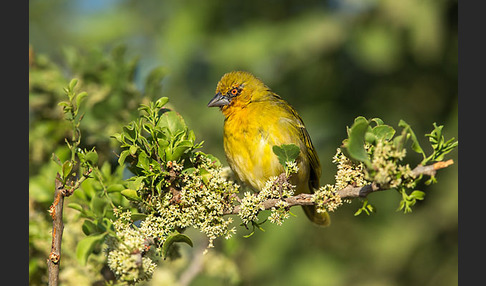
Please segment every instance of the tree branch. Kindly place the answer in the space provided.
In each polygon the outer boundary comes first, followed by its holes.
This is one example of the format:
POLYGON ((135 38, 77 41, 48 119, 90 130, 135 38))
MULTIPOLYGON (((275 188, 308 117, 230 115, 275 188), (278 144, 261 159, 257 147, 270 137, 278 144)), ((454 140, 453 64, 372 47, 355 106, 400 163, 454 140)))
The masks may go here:
MULTIPOLYGON (((343 199, 364 198, 374 192, 387 190, 388 188, 373 183, 362 187, 355 187, 350 185, 336 192, 343 199)), ((315 205, 313 194, 303 193, 294 196, 282 199, 270 199, 262 202, 264 210, 268 210, 276 206, 278 202, 283 200, 288 203, 288 207, 308 205, 315 205)), ((453 160, 448 160, 435 163, 431 165, 423 166, 419 165, 411 171, 415 177, 422 175, 435 176, 437 170, 445 168, 453 164, 453 160)), ((224 215, 238 214, 241 209, 240 205, 236 205, 230 210, 225 211, 224 215)))
POLYGON ((62 218, 63 214, 63 210, 64 198, 71 195, 81 184, 84 180, 88 178, 92 170, 90 169, 78 180, 70 188, 66 188, 62 181, 60 174, 57 173, 55 181, 55 185, 54 200, 48 211, 53 220, 52 236, 51 251, 47 260, 49 277, 48 282, 50 286, 59 285, 59 270, 61 255, 61 245, 64 226, 62 218))
POLYGON ((422 175, 435 176, 437 170, 448 167, 454 163, 452 159, 449 159, 451 160, 437 162, 431 165, 424 166, 420 165, 419 165, 413 170, 412 171, 414 175, 414 176, 419 177, 417 176, 422 175))
POLYGON ((55 184, 54 203, 49 207, 49 212, 53 220, 52 237, 51 251, 47 260, 48 266, 49 280, 49 285, 59 285, 59 266, 61 251, 61 244, 64 225, 63 226, 62 216, 64 200, 63 189, 63 185, 59 173, 57 173, 55 184))

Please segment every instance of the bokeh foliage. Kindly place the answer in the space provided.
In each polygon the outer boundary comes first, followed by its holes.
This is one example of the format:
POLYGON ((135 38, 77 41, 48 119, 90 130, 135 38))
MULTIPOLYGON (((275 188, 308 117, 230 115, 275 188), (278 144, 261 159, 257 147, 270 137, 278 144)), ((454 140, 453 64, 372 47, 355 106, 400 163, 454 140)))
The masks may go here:
MULTIPOLYGON (((322 183, 331 183, 336 171, 331 159, 346 134, 346 129, 358 115, 394 123, 402 119, 412 126, 421 143, 429 139, 420 135, 430 131, 433 121, 445 126, 442 132, 446 138, 457 137, 457 1, 384 0, 350 1, 102 1, 32 1, 29 8, 29 40, 35 55, 29 74, 29 227, 29 271, 31 284, 38 285, 45 281, 45 262, 50 244, 50 221, 46 210, 51 202, 57 165, 49 159, 54 151, 60 158, 69 155, 63 139, 71 135, 57 103, 63 99, 63 89, 72 77, 77 77, 90 96, 84 101, 86 113, 82 126, 82 147, 88 149, 96 146, 104 172, 111 173, 116 169, 115 142, 108 136, 120 131, 121 125, 134 119, 139 104, 166 95, 198 138, 205 141, 203 151, 223 158, 221 113, 205 108, 222 73, 237 69, 251 71, 295 107, 305 122, 323 166, 322 183), (163 78, 163 87, 158 81, 163 78)), ((294 210, 298 217, 289 219, 283 228, 267 225, 265 234, 258 232, 249 239, 238 237, 216 243, 217 252, 211 254, 215 264, 226 261, 228 275, 218 277, 209 265, 192 283, 223 285, 239 281, 243 285, 357 285, 440 285, 457 285, 457 164, 440 172, 439 184, 427 186, 427 199, 416 204, 411 214, 396 213, 396 194, 381 194, 369 198, 378 211, 372 216, 352 216, 361 203, 357 201, 334 212, 332 227, 325 229, 312 228, 300 210, 294 210)), ((77 211, 65 208, 66 227, 63 244, 62 280, 66 283, 89 284, 100 278, 102 269, 92 269, 76 264, 74 249, 83 234, 77 211)), ((171 266, 175 273, 182 270, 194 253, 188 250, 180 265, 171 266)), ((172 275, 165 270, 154 275, 154 284, 172 275)), ((82 196, 80 191, 68 199, 73 203, 82 196)), ((119 180, 123 177, 123 170, 116 170, 119 180)), ((457 152, 452 152, 452 157, 457 163, 457 152)))

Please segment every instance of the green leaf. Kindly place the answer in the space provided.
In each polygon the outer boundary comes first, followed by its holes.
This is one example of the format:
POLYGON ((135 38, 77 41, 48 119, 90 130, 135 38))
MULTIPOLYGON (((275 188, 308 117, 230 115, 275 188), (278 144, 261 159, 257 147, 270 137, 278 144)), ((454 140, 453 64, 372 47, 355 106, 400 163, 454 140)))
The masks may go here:
POLYGON ((130 189, 126 189, 122 191, 121 190, 121 194, 129 200, 134 201, 140 201, 141 199, 138 195, 136 190, 130 189))
POLYGON ((411 148, 417 153, 422 154, 424 159, 426 158, 426 154, 425 153, 421 147, 415 134, 411 128, 411 126, 403 120, 400 120, 398 125, 404 128, 410 136, 412 140, 412 144, 411 148))
POLYGON ((155 106, 158 108, 162 108, 169 100, 169 98, 167 97, 162 97, 160 98, 155 102, 155 106))
POLYGON ((210 159, 212 164, 213 164, 213 166, 217 168, 222 167, 222 165, 218 158, 211 154, 205 154, 206 157, 210 159))
POLYGON ((376 126, 384 125, 384 123, 382 119, 378 118, 373 118, 369 121, 377 123, 376 124, 376 126))
POLYGON ((103 232, 103 233, 107 231, 108 230, 114 230, 113 226, 113 222, 112 220, 107 218, 108 217, 101 217, 103 218, 98 218, 96 222, 96 230, 98 233, 103 232))
POLYGON ((348 152, 351 157, 368 165, 370 164, 369 158, 364 146, 365 136, 369 126, 368 121, 364 117, 360 116, 355 119, 354 123, 348 131, 348 137, 349 139, 346 144, 346 148, 348 152))
POLYGON ((67 204, 67 207, 80 211, 82 214, 84 211, 84 210, 82 206, 80 204, 76 203, 71 203, 67 204))
POLYGON ((105 208, 107 204, 107 202, 103 199, 97 196, 95 196, 91 199, 90 206, 90 210, 94 212, 95 213, 97 217, 103 217, 105 213, 105 208))
POLYGON ((172 148, 167 148, 165 153, 166 155, 166 160, 169 161, 177 161, 186 151, 190 150, 193 145, 191 141, 186 140, 182 140, 176 147, 172 148))
POLYGON ((132 121, 127 125, 123 127, 124 137, 128 139, 133 142, 135 142, 138 137, 138 135, 136 127, 136 122, 132 121))
MULTIPOLYGON (((367 131, 365 134, 365 139, 363 140, 367 143, 374 144, 376 144, 379 139, 378 138, 374 133, 367 131)), ((368 129, 370 129, 369 127, 368 129)))
POLYGON ((87 92, 82 92, 78 94, 77 93, 76 100, 76 106, 78 109, 83 99, 88 96, 87 92))
MULTIPOLYGON (((415 205, 417 198, 416 198, 410 194, 410 195, 407 194, 406 189, 403 187, 398 189, 402 196, 402 200, 400 202, 399 207, 397 211, 403 210, 404 214, 406 214, 412 212, 412 207, 415 205)), ((414 191, 418 197, 422 197, 422 200, 425 195, 426 194, 420 194, 423 192, 418 191, 414 191)))
POLYGON ((409 136, 409 134, 404 130, 402 130, 402 133, 394 138, 392 140, 395 147, 399 150, 401 150, 403 147, 405 143, 409 136))
POLYGON ((386 125, 380 125, 372 128, 372 133, 380 140, 391 140, 393 137, 395 133, 395 129, 390 126, 386 125))
POLYGON ((143 176, 138 176, 134 177, 131 177, 135 179, 128 180, 128 187, 129 189, 138 190, 143 186, 143 180, 147 177, 143 176))
POLYGON ((354 213, 354 216, 358 216, 359 215, 363 212, 364 212, 368 215, 372 215, 370 214, 376 212, 376 211, 375 207, 371 204, 369 203, 368 199, 364 199, 362 206, 354 213))
POLYGON ((243 236, 244 238, 248 238, 254 235, 255 231, 254 229, 253 231, 252 231, 248 234, 243 236))
POLYGON ((70 82, 68 86, 69 90, 72 91, 77 84, 78 83, 78 79, 74 78, 70 81, 70 82))
POLYGON ((131 145, 129 149, 129 153, 132 155, 135 155, 138 149, 139 148, 135 145, 131 145))
POLYGON ((183 242, 187 244, 193 248, 193 244, 191 239, 187 236, 183 234, 178 233, 174 233, 169 236, 164 242, 162 246, 162 256, 164 260, 168 257, 167 256, 169 249, 172 245, 173 244, 177 242, 183 242))
POLYGON ((123 143, 124 143, 123 136, 124 135, 120 133, 116 133, 112 135, 109 137, 116 139, 118 142, 123 143))
POLYGON ((375 122, 379 122, 382 123, 372 128, 368 128, 368 130, 365 135, 365 141, 371 144, 375 144, 379 141, 384 140, 391 140, 393 137, 395 133, 395 129, 388 125, 384 125, 382 120, 380 119, 376 118, 371 120, 375 122))
POLYGON ((167 150, 170 143, 169 141, 161 138, 157 139, 158 148, 157 149, 157 153, 160 159, 167 161, 166 156, 166 152, 169 152, 165 150, 167 150))
POLYGON ((444 159, 445 155, 452 151, 452 150, 458 146, 458 142, 453 138, 445 142, 444 136, 442 134, 443 125, 437 126, 437 124, 433 122, 434 130, 429 134, 424 135, 429 137, 429 141, 431 145, 434 150, 433 154, 428 157, 428 158, 423 160, 422 164, 424 164, 430 160, 437 161, 441 161, 444 159))
POLYGON ((435 176, 431 176, 428 180, 424 182, 426 186, 427 185, 433 184, 437 183, 437 180, 435 176))
POLYGON ((164 113, 163 113, 158 123, 158 127, 163 128, 165 127, 168 131, 171 136, 175 137, 176 134, 181 131, 185 131, 186 127, 186 125, 184 121, 180 115, 174 111, 169 111, 164 113))
POLYGON ((151 170, 150 169, 149 162, 149 158, 148 158, 146 153, 142 151, 138 156, 138 161, 136 166, 147 171, 151 170))
POLYGON ((211 175, 209 171, 208 172, 205 168, 201 168, 199 169, 201 178, 204 184, 208 184, 211 177, 211 175))
POLYGON ((406 201, 402 199, 399 204, 399 206, 396 211, 399 211, 404 209, 405 207, 405 205, 406 201))
POLYGON ((63 179, 66 179, 72 171, 73 165, 71 161, 65 161, 63 165, 62 166, 62 175, 63 179))
POLYGON ((86 219, 83 224, 82 226, 82 230, 84 234, 88 236, 97 232, 97 228, 96 224, 91 221, 92 220, 86 219))
POLYGON ((131 216, 132 221, 142 220, 146 218, 147 216, 147 214, 139 213, 132 213, 131 216))
POLYGON ((417 200, 424 200, 425 196, 425 192, 416 190, 412 192, 409 196, 417 200))
POLYGON ((293 144, 283 144, 279 146, 275 144, 272 148, 273 151, 277 156, 281 165, 285 167, 286 167, 286 162, 292 162, 297 159, 300 153, 300 149, 297 145, 293 144))
MULTIPOLYGON (((188 130, 187 135, 187 140, 188 140, 193 144, 196 138, 195 134, 193 130, 188 130)), ((202 145, 202 141, 200 144, 202 145)))
POLYGON ((69 106, 71 106, 70 102, 66 101, 62 101, 58 103, 58 106, 64 107, 63 108, 65 111, 66 113, 67 109, 72 108, 69 106))
POLYGON ((112 185, 108 186, 107 191, 109 193, 120 192, 126 188, 121 184, 110 184, 112 185))
POLYGON ((90 164, 94 166, 97 165, 98 161, 98 155, 96 151, 90 151, 86 153, 85 158, 90 164))
POLYGON ((103 241, 105 237, 106 233, 102 233, 97 235, 85 237, 80 241, 79 242, 76 248, 76 257, 79 263, 83 266, 85 266, 88 258, 89 256, 92 252, 96 245, 97 245, 103 241))
POLYGON ((122 151, 118 159, 118 164, 122 166, 124 164, 126 157, 130 154, 129 150, 125 150, 123 151, 122 151))

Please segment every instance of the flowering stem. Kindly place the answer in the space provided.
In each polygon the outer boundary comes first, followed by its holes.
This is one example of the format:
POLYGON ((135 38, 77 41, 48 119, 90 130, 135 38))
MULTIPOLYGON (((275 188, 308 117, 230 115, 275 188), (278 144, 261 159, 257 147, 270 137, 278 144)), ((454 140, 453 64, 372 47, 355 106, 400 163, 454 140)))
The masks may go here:
MULTIPOLYGON (((379 185, 375 183, 371 183, 362 187, 355 187, 351 185, 337 191, 337 195, 343 199, 364 198, 374 192, 387 190, 388 188, 379 185)), ((280 199, 270 199, 262 202, 262 209, 269 210, 277 205, 278 202, 283 200, 288 203, 288 207, 308 205, 315 205, 318 203, 314 201, 314 194, 302 193, 297 195, 280 199)), ((423 175, 433 176, 437 170, 450 166, 454 162, 451 160, 443 162, 439 162, 426 166, 418 165, 415 169, 411 170, 416 177, 423 175)), ((241 207, 239 204, 230 209, 225 211, 224 215, 232 215, 239 214, 241 207)))

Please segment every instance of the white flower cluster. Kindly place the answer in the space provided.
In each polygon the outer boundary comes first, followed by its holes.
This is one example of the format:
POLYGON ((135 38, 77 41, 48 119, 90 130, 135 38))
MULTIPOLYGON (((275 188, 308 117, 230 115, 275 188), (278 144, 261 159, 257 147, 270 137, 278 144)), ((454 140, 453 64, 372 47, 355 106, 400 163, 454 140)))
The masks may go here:
POLYGON ((316 205, 316 209, 318 213, 328 212, 332 212, 336 210, 340 206, 341 206, 343 202, 341 198, 337 193, 337 187, 332 185, 327 184, 319 188, 314 194, 314 200, 317 204, 316 205))
POLYGON ((289 218, 289 212, 288 203, 283 200, 284 199, 294 195, 295 190, 295 186, 289 183, 289 175, 298 171, 297 165, 287 162, 287 166, 291 166, 286 170, 290 170, 290 174, 283 174, 269 178, 262 190, 258 193, 254 193, 246 192, 243 197, 240 205, 241 209, 239 215, 245 225, 246 224, 258 221, 258 215, 260 211, 265 210, 264 201, 275 199, 279 200, 274 207, 271 208, 271 212, 268 218, 271 222, 281 225, 285 219, 289 218))
POLYGON ((398 150, 392 141, 379 141, 371 150, 372 155, 370 171, 365 171, 365 178, 378 184, 390 188, 394 188, 403 184, 408 188, 413 188, 414 184, 414 180, 411 169, 408 164, 406 165, 397 164, 406 156, 406 149, 398 150))
POLYGON ((278 201, 275 207, 272 207, 270 216, 268 217, 269 221, 276 224, 280 226, 282 225, 284 220, 288 219, 290 217, 288 207, 288 203, 284 201, 278 201))
POLYGON ((203 177, 195 173, 188 174, 184 174, 180 191, 180 200, 177 204, 170 203, 171 194, 167 193, 165 198, 159 201, 157 208, 157 215, 164 219, 160 224, 166 228, 173 229, 191 227, 198 229, 206 234, 210 241, 209 247, 212 247, 213 240, 221 236, 228 238, 235 232, 235 228, 228 228, 232 222, 232 217, 223 218, 224 210, 231 208, 232 195, 236 194, 239 186, 228 181, 221 175, 222 169, 216 169, 206 168, 207 174, 203 177))
POLYGON ((108 237, 107 242, 107 247, 108 256, 107 261, 110 268, 118 278, 119 280, 132 283, 150 279, 155 269, 157 258, 154 252, 147 248, 146 237, 141 231, 132 225, 129 211, 123 212, 115 211, 115 215, 119 218, 113 223, 116 233, 116 237, 108 237))
POLYGON ((265 199, 257 193, 245 192, 240 204, 241 209, 240 210, 239 215, 245 225, 246 224, 258 221, 258 213, 265 209, 263 204, 262 204, 265 199))
POLYGON ((337 151, 333 158, 332 162, 337 165, 337 172, 335 176, 337 190, 342 189, 348 186, 348 185, 352 185, 357 187, 361 187, 369 183, 365 180, 364 176, 364 164, 360 162, 357 164, 352 161, 347 157, 344 154, 340 148, 337 148, 337 151))
POLYGON ((295 160, 290 162, 289 161, 285 162, 286 166, 286 175, 289 176, 292 174, 297 173, 299 169, 297 164, 295 160))
POLYGON ((227 181, 222 174, 222 169, 213 167, 209 162, 204 162, 193 172, 180 173, 178 180, 177 199, 174 200, 174 193, 167 191, 160 196, 152 196, 149 203, 151 212, 135 227, 132 221, 130 212, 117 212, 118 218, 114 223, 117 237, 110 237, 108 245, 108 265, 120 280, 136 282, 150 278, 155 267, 155 257, 156 252, 153 248, 162 246, 169 235, 189 227, 193 227, 206 234, 210 242, 208 247, 212 247, 214 238, 221 237, 229 238, 236 230, 230 227, 233 218, 223 216, 224 211, 232 207, 235 195, 238 191, 238 185, 227 181), (147 240, 153 242, 148 244, 147 240))

